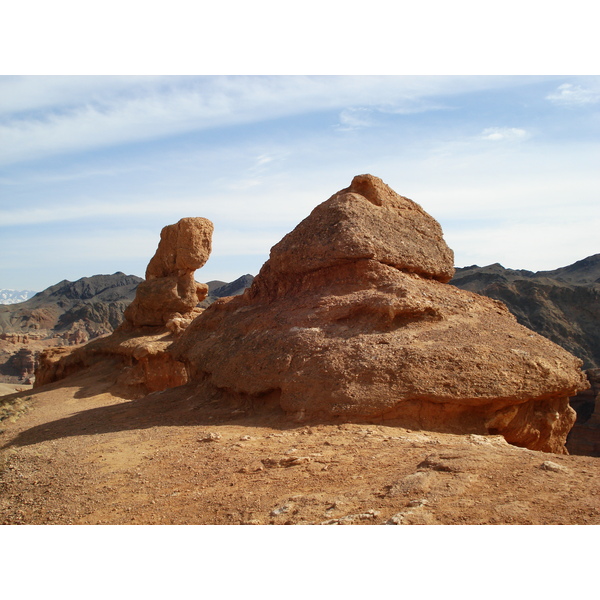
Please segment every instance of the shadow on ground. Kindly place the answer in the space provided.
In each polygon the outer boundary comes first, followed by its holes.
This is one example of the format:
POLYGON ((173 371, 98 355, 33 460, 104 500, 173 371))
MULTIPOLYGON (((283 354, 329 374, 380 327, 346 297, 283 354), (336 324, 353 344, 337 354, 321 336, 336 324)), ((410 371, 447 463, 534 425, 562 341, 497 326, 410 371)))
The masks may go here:
MULTIPOLYGON (((214 425, 234 422, 248 426, 266 426, 282 429, 296 428, 307 424, 300 425, 285 417, 283 411, 269 407, 254 407, 242 402, 225 402, 221 399, 206 398, 204 393, 193 384, 182 386, 150 394, 142 398, 125 401, 83 410, 67 417, 44 423, 30 428, 19 433, 12 439, 3 445, 2 449, 13 447, 20 447, 67 437, 99 434, 131 430, 147 429, 152 427, 214 425)), ((92 396, 84 384, 70 397, 83 398, 92 396)), ((54 390, 61 389, 54 383, 50 388, 54 390)))

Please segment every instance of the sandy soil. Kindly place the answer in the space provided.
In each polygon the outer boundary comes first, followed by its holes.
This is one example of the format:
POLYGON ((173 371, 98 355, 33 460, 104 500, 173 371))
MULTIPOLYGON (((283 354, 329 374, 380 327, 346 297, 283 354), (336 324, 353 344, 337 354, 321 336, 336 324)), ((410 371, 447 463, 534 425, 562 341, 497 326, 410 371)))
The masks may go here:
POLYGON ((12 394, 22 391, 29 391, 33 388, 31 384, 27 384, 15 383, 16 384, 8 383, 0 383, 0 396, 12 394))
POLYGON ((194 395, 194 388, 186 386, 130 401, 110 393, 111 373, 96 371, 33 391, 3 397, 5 418, 0 424, 0 524, 548 524, 600 524, 600 458, 554 455, 509 446, 501 437, 464 436, 405 429, 381 424, 329 424, 292 422, 274 410, 258 412, 212 406, 194 395))

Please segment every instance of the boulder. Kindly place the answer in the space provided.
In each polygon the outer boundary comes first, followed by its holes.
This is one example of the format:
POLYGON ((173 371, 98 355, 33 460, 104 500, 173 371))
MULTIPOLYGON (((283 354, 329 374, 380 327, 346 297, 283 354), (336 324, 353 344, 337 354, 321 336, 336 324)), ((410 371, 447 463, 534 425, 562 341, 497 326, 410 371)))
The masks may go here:
POLYGON ((171 349, 175 359, 185 363, 188 374, 205 394, 255 405, 273 401, 297 419, 390 420, 407 427, 466 433, 503 434, 508 442, 538 450, 565 453, 564 441, 576 417, 567 398, 588 386, 578 358, 518 323, 502 303, 446 284, 453 275, 453 254, 444 241, 440 225, 416 203, 395 193, 377 177, 362 175, 324 203, 272 248, 269 259, 244 295, 218 300, 195 319, 171 349))

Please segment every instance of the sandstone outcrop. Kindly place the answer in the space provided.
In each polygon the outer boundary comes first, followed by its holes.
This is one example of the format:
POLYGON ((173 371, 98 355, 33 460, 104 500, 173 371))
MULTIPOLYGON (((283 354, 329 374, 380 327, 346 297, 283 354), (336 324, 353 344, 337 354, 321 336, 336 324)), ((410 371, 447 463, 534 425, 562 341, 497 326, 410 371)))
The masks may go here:
POLYGON ((252 405, 275 402, 298 419, 392 420, 407 427, 459 432, 501 434, 512 444, 563 454, 565 439, 576 418, 567 398, 588 386, 579 360, 552 342, 519 325, 503 303, 446 285, 453 275, 453 254, 444 241, 440 225, 416 203, 397 194, 377 178, 364 174, 319 206, 271 250, 270 257, 244 295, 218 300, 193 321, 172 348, 175 360, 185 363, 189 376, 199 384, 201 392, 217 399, 234 398, 252 405))
POLYGON ((40 366, 36 372, 36 387, 54 382, 101 361, 113 361, 118 375, 116 382, 126 396, 134 397, 187 383, 187 373, 184 365, 174 359, 169 350, 173 341, 203 309, 197 307, 198 303, 206 297, 208 286, 194 281, 194 270, 204 265, 210 254, 213 224, 205 218, 184 218, 176 223, 163 228, 159 245, 146 270, 146 280, 138 284, 135 298, 124 313, 125 321, 110 336, 95 340, 71 352, 61 348, 50 349, 40 355, 40 366))
POLYGON ((182 219, 177 223, 163 228, 158 249, 148 265, 146 272, 146 280, 138 286, 135 299, 125 311, 124 317, 133 327, 154 326, 165 326, 172 318, 181 318, 193 311, 197 305, 207 296, 209 286, 195 282, 194 272, 205 264, 210 254, 213 229, 213 224, 208 219, 191 217, 182 219))

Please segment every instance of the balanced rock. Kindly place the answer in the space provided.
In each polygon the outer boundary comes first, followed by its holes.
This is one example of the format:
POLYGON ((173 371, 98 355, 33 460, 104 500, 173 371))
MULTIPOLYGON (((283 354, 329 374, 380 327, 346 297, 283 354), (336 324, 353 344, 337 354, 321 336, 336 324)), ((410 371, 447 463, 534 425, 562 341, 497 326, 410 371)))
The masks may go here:
POLYGON ((135 298, 124 313, 125 321, 109 336, 94 340, 70 353, 61 349, 51 349, 42 354, 36 376, 36 387, 57 381, 102 362, 110 362, 117 377, 116 383, 126 397, 142 396, 148 393, 182 385, 188 381, 185 365, 173 359, 170 348, 174 340, 203 309, 196 307, 207 295, 209 286, 195 282, 194 271, 205 264, 210 255, 213 223, 203 218, 185 218, 162 229, 160 243, 146 270, 146 279, 138 285, 135 298))
POLYGON ((205 264, 210 256, 213 225, 209 219, 188 217, 182 219, 175 224, 164 227, 161 233, 161 239, 157 250, 147 267, 145 281, 138 285, 136 297, 124 314, 126 320, 134 327, 166 325, 170 320, 190 313, 208 294, 208 286, 195 282, 194 271, 205 264))
POLYGON ((470 433, 502 434, 512 444, 563 454, 566 436, 576 419, 567 399, 587 386, 581 361, 550 341, 521 326, 502 303, 446 284, 453 275, 453 254, 444 241, 440 225, 416 203, 395 193, 377 177, 362 175, 324 203, 272 248, 270 257, 249 289, 241 296, 218 300, 195 319, 171 349, 176 360, 185 363, 188 374, 205 393, 214 397, 233 398, 256 405, 274 401, 298 419, 391 420, 406 427, 470 433))

